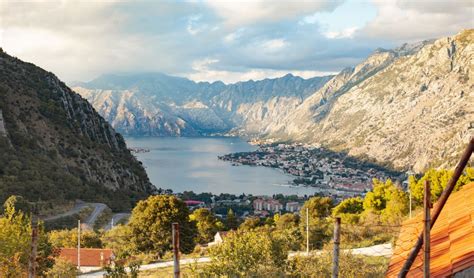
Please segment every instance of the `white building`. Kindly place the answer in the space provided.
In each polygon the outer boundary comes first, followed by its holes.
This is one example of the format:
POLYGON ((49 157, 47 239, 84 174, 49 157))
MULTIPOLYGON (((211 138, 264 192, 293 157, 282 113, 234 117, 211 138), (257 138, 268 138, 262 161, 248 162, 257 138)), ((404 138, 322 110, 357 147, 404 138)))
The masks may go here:
POLYGON ((286 204, 286 208, 285 206, 286 211, 292 212, 296 212, 300 210, 301 209, 301 205, 297 202, 289 202, 287 203, 286 204))

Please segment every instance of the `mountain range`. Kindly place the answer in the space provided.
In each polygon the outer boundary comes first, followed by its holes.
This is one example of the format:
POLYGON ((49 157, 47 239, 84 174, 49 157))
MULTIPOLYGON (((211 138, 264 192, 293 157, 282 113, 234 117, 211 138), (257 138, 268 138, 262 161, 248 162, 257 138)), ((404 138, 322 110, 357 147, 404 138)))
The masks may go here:
POLYGON ((105 75, 90 82, 73 84, 74 90, 86 98, 105 119, 115 128, 126 135, 151 136, 192 136, 222 134, 232 134, 281 141, 300 142, 324 146, 337 151, 345 151, 352 155, 392 166, 397 169, 421 171, 429 167, 452 167, 465 143, 474 132, 473 54, 474 30, 464 30, 455 36, 409 44, 390 50, 378 49, 357 66, 342 70, 338 75, 304 79, 290 74, 280 78, 241 82, 227 85, 221 82, 196 82, 183 78, 156 73, 139 74, 105 75))
POLYGON ((317 77, 305 79, 289 74, 281 78, 256 81, 250 81, 227 85, 221 82, 196 82, 183 78, 165 75, 160 73, 146 73, 144 74, 118 75, 104 75, 90 82, 75 84, 74 90, 89 100, 102 116, 110 122, 114 128, 125 135, 146 136, 190 136, 209 135, 219 133, 226 133, 237 128, 245 130, 248 134, 261 134, 266 132, 265 127, 271 123, 276 117, 280 118, 292 111, 314 92, 321 88, 333 76, 317 77))

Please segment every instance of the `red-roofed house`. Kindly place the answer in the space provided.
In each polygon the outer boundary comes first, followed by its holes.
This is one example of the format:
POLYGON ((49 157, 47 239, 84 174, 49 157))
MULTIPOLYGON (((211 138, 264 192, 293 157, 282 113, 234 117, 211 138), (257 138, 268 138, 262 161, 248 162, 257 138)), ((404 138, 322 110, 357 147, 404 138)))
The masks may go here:
MULTIPOLYGON (((431 277, 474 277, 474 182, 464 186, 457 192, 451 194, 448 199, 438 218, 430 232, 430 242, 431 246, 430 259, 430 271, 431 277)), ((418 237, 423 230, 423 215, 420 214, 404 222, 401 228, 400 234, 385 277, 397 277, 399 273, 418 237)), ((423 277, 423 247, 409 271, 407 277, 423 277)))
MULTIPOLYGON (((80 262, 81 270, 85 269, 90 270, 101 268, 106 265, 110 264, 111 261, 116 257, 111 249, 82 248, 80 250, 80 262)), ((78 255, 77 248, 61 248, 60 251, 59 257, 68 261, 77 266, 78 262, 78 255)))

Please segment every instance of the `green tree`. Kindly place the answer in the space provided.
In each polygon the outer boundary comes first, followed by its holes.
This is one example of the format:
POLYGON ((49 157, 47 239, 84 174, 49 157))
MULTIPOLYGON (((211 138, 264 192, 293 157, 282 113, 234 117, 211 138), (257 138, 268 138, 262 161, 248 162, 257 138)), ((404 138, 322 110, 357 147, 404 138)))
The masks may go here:
MULTIPOLYGON (((49 240, 54 247, 59 248, 65 247, 68 248, 73 248, 77 247, 77 241, 78 243, 77 235, 78 237, 78 232, 77 228, 69 230, 66 229, 62 230, 54 230, 49 232, 48 235, 49 240)), ((94 231, 90 230, 81 230, 81 247, 86 248, 102 248, 101 235, 94 231)))
POLYGON ((291 213, 287 213, 275 218, 278 218, 276 219, 275 220, 275 225, 278 230, 283 230, 291 228, 298 227, 299 222, 300 220, 298 215, 291 213))
POLYGON ((46 277, 57 278, 72 278, 77 277, 77 269, 75 265, 65 259, 57 258, 55 261, 54 265, 51 269, 46 272, 46 277))
POLYGON ((287 253, 281 240, 274 238, 270 232, 266 230, 259 230, 245 231, 239 230, 229 234, 224 242, 218 245, 214 246, 209 250, 211 259, 210 263, 204 267, 202 274, 206 277, 281 277, 283 272, 287 253))
POLYGON ((170 195, 155 195, 139 202, 133 210, 129 224, 131 228, 132 236, 131 240, 136 246, 139 251, 145 252, 150 251, 157 252, 160 256, 164 255, 166 251, 172 250, 172 223, 177 222, 180 226, 180 248, 183 253, 191 253, 195 245, 194 240, 196 229, 194 222, 190 221, 189 216, 189 211, 185 203, 174 196, 170 195))
POLYGON ((132 240, 132 228, 128 225, 117 225, 112 229, 106 232, 102 235, 101 240, 105 248, 112 249, 118 258, 126 258, 135 253, 137 248, 132 240))
POLYGON ((373 187, 372 191, 368 192, 364 199, 363 207, 365 211, 369 211, 378 214, 380 214, 383 209, 385 209, 388 196, 388 191, 393 185, 392 181, 389 179, 385 182, 379 180, 375 178, 373 180, 373 187))
MULTIPOLYGON (((430 169, 426 171, 422 178, 417 179, 413 176, 409 176, 409 187, 411 191, 414 203, 418 206, 422 205, 423 201, 424 191, 424 184, 425 180, 430 180, 431 198, 432 202, 436 202, 446 187, 448 182, 451 178, 453 174, 453 170, 441 169, 438 170, 434 169, 430 169)), ((454 191, 457 191, 462 186, 469 183, 474 181, 474 167, 467 167, 464 172, 460 177, 455 186, 454 191)))
POLYGON ((197 243, 203 244, 208 243, 212 241, 216 233, 224 228, 223 222, 220 222, 210 210, 205 208, 201 208, 195 210, 190 216, 191 221, 195 221, 196 223, 198 233, 195 239, 197 243))
POLYGON ((394 186, 389 192, 389 194, 386 208, 382 211, 382 219, 384 222, 395 223, 400 223, 404 216, 408 214, 409 208, 409 199, 408 194, 399 188, 394 186))
POLYGON ((360 197, 354 197, 352 198, 348 198, 344 200, 335 207, 334 208, 332 213, 334 217, 335 216, 341 217, 343 223, 349 223, 354 224, 359 222, 360 214, 364 211, 363 204, 363 199, 360 197))
POLYGON ((303 239, 302 235, 299 228, 299 216, 291 213, 287 213, 282 215, 275 218, 275 228, 273 232, 274 237, 279 239, 285 244, 285 248, 289 250, 295 250, 293 251, 299 250, 301 245, 302 245, 303 239))
POLYGON ((239 226, 239 230, 252 230, 258 227, 262 226, 263 223, 259 217, 249 217, 244 220, 244 222, 239 226))
POLYGON ((232 209, 229 209, 227 213, 226 220, 226 228, 229 230, 234 230, 238 228, 239 224, 237 219, 232 209))
POLYGON ((334 206, 332 198, 328 197, 321 197, 317 196, 311 198, 305 202, 301 210, 301 213, 302 219, 305 219, 306 212, 306 208, 310 209, 309 210, 310 217, 315 218, 321 218, 329 216, 331 214, 331 210, 334 206))
POLYGON ((373 214, 379 216, 383 222, 398 222, 402 220, 402 217, 408 213, 408 197, 407 193, 397 186, 388 178, 385 182, 375 179, 373 181, 373 190, 367 193, 364 200, 363 205, 366 215, 373 214))
POLYGON ((31 212, 31 207, 30 203, 25 200, 22 196, 15 195, 11 195, 4 203, 3 208, 5 213, 3 214, 13 216, 16 211, 18 213, 21 212, 24 214, 29 215, 31 212))
MULTIPOLYGON (((31 220, 23 211, 14 209, 20 198, 13 196, 6 200, 4 207, 4 213, 0 218, 0 269, 12 273, 17 273, 21 268, 24 272, 27 268, 30 251, 31 236, 32 232, 31 220)), ((43 275, 46 270, 52 266, 53 262, 52 256, 54 256, 53 249, 47 238, 43 225, 39 223, 38 228, 37 269, 39 275, 43 275)))
POLYGON ((300 211, 301 220, 299 224, 300 233, 302 234, 304 239, 306 238, 306 210, 308 207, 309 217, 309 238, 310 248, 321 248, 330 238, 332 234, 330 228, 332 222, 326 218, 330 215, 333 204, 332 199, 328 197, 313 197, 305 202, 300 211))

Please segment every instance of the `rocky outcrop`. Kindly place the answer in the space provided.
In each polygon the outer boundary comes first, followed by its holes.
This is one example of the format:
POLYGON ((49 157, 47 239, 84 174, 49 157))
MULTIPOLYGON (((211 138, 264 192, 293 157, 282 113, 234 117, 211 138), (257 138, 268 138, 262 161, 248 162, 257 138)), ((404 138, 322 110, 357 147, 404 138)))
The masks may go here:
POLYGON ((390 162, 397 168, 421 171, 429 167, 452 167, 468 139, 474 135, 474 99, 473 80, 474 30, 466 30, 453 37, 449 37, 416 45, 411 48, 406 45, 396 51, 380 51, 375 53, 353 70, 343 71, 300 105, 292 114, 278 124, 272 124, 268 137, 321 144, 336 150, 346 150, 352 155, 367 157, 383 163, 390 162))

